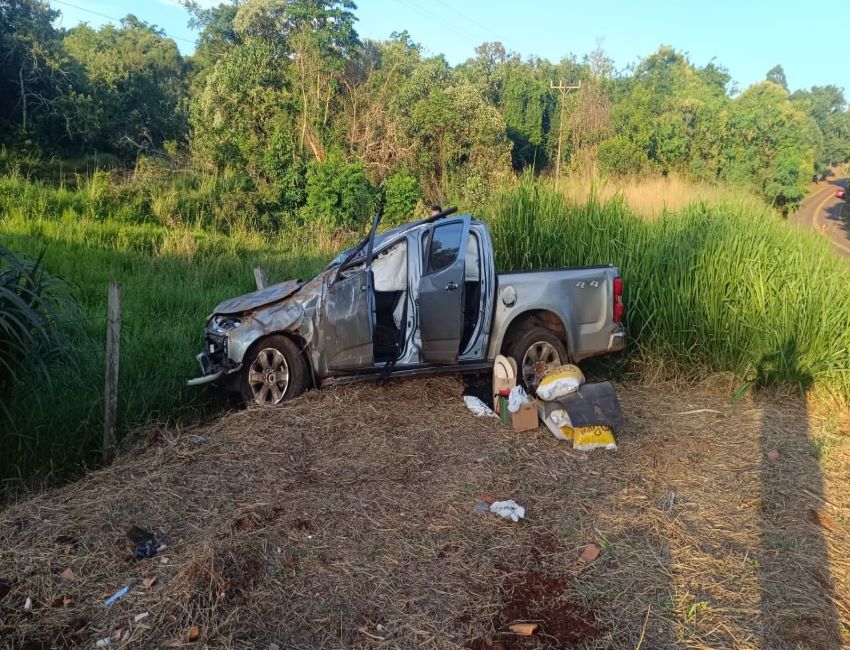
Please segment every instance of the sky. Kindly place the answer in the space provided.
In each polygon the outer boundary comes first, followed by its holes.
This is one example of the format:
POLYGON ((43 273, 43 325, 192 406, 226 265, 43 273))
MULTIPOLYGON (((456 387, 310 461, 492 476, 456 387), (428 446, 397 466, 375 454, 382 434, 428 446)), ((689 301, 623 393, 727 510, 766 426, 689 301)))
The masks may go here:
MULTIPOLYGON (((850 93, 850 38, 846 29, 846 12, 836 4, 834 9, 806 10, 799 0, 375 0, 359 0, 356 29, 362 38, 385 39, 393 32, 405 30, 431 54, 443 53, 452 65, 473 57, 476 44, 496 40, 525 57, 533 55, 556 61, 569 54, 584 55, 601 46, 619 69, 635 63, 664 44, 685 52, 695 65, 702 66, 712 61, 727 68, 740 89, 764 79, 769 68, 782 63, 791 90, 835 83, 850 93)), ((48 0, 63 16, 60 23, 65 28, 84 21, 96 26, 131 13, 166 30, 184 53, 192 53, 196 36, 187 26, 187 14, 176 0, 48 0)), ((202 5, 218 4, 213 0, 201 0, 202 5)))

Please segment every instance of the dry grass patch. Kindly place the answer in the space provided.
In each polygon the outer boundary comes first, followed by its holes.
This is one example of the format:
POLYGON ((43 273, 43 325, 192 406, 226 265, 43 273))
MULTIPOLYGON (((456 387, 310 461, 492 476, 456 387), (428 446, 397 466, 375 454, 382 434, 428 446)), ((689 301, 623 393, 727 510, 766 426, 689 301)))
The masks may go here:
POLYGON ((746 188, 725 184, 713 184, 686 180, 674 175, 639 178, 606 178, 590 174, 578 174, 562 179, 560 186, 561 192, 571 200, 582 205, 594 196, 603 203, 620 196, 633 212, 647 219, 654 219, 664 211, 673 212, 680 211, 697 202, 752 205, 754 213, 761 213, 765 208, 765 202, 746 188))
POLYGON ((664 386, 620 386, 626 421, 618 452, 576 453, 544 431, 516 435, 490 420, 472 418, 463 405, 458 381, 442 379, 359 386, 310 393, 283 409, 236 412, 203 429, 153 431, 144 446, 73 485, 20 501, 0 513, 0 610, 0 643, 8 647, 84 647, 119 630, 128 648, 179 645, 243 648, 435 647, 506 648, 569 647, 606 648, 838 648, 846 640, 850 579, 847 569, 850 457, 841 419, 811 414, 790 395, 761 396, 733 407, 726 390, 664 386), (123 533, 132 524, 154 530, 169 547, 154 559, 134 561, 123 533), (527 508, 527 519, 515 525, 474 511, 480 493, 517 500, 527 508), (507 632, 509 624, 538 623, 536 636, 523 638, 507 632), (578 557, 590 542, 602 549, 596 561, 580 564, 578 557), (126 584, 132 591, 109 608, 104 598, 126 584), (74 580, 61 576, 70 566, 74 580))

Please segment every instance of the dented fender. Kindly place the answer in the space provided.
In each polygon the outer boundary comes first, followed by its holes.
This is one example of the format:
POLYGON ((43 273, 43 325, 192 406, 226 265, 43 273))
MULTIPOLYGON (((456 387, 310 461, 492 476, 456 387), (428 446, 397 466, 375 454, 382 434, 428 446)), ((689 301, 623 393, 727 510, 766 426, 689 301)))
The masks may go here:
POLYGON ((228 332, 228 358, 235 363, 241 363, 249 347, 259 339, 277 332, 295 332, 308 343, 312 341, 312 325, 309 320, 304 318, 305 310, 299 302, 282 302, 248 314, 243 314, 240 318, 240 326, 228 332))

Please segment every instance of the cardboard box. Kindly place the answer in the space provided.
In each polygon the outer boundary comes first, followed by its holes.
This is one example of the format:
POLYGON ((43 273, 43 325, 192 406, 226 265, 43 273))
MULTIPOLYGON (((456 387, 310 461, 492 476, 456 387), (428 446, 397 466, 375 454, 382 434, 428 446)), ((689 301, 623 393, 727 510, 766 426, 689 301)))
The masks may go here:
POLYGON ((523 404, 516 413, 511 413, 511 423, 513 431, 518 432, 538 429, 539 423, 537 409, 536 405, 533 401, 523 404))

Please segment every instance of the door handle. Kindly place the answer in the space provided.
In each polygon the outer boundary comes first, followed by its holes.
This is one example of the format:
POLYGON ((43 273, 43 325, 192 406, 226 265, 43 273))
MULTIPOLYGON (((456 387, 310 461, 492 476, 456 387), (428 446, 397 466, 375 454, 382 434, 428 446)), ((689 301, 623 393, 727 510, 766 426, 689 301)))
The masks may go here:
POLYGON ((448 291, 455 291, 458 287, 457 283, 453 281, 451 281, 446 285, 445 289, 448 291))

